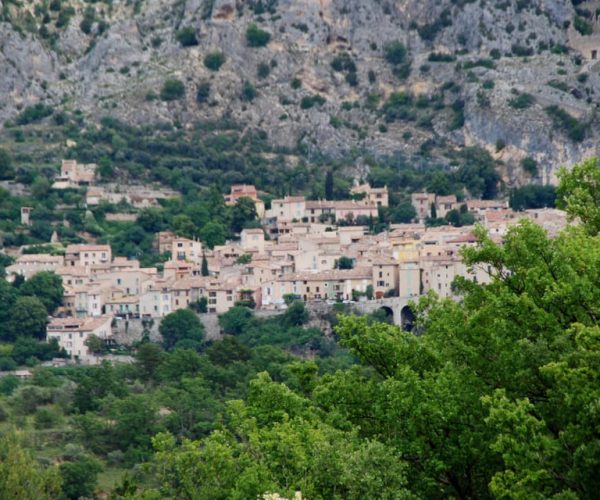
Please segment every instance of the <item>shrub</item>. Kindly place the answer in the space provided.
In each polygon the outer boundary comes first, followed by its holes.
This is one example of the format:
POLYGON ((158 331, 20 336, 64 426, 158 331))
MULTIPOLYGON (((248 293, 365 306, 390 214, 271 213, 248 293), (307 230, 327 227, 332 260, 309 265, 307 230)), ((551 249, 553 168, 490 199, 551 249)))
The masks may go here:
POLYGON ((75 15, 75 9, 70 6, 63 8, 61 7, 56 23, 56 27, 59 28, 67 27, 70 21, 71 17, 75 15))
POLYGON ((311 96, 307 96, 303 97, 301 101, 300 106, 302 109, 307 109, 311 108, 315 106, 320 106, 325 103, 325 99, 322 96, 318 95, 315 95, 311 96))
POLYGON ((569 138, 575 142, 580 142, 584 140, 586 132, 584 124, 580 122, 563 109, 555 105, 553 105, 546 108, 546 112, 552 119, 555 127, 565 130, 569 138))
POLYGON ((466 69, 471 69, 477 67, 482 67, 490 69, 494 69, 495 68, 495 64, 493 60, 491 59, 477 59, 479 60, 472 61, 468 61, 464 63, 463 64, 463 68, 466 69))
POLYGON ((90 34, 95 20, 95 10, 91 7, 87 6, 85 10, 83 18, 80 24, 80 28, 84 34, 90 34))
POLYGON ((41 103, 34 104, 36 105, 26 107, 16 118, 14 122, 18 125, 24 125, 35 122, 52 115, 53 111, 52 107, 45 105, 41 103))
POLYGON ((198 84, 196 95, 196 99, 197 103, 205 103, 208 99, 210 95, 211 85, 209 82, 200 82, 202 83, 198 84))
POLYGON ((356 72, 356 66, 350 55, 346 52, 343 52, 335 57, 332 61, 331 66, 335 71, 342 72, 348 71, 349 72, 356 72))
POLYGON ((384 56, 387 62, 393 65, 398 65, 403 64, 405 60, 407 55, 407 50, 403 43, 399 41, 394 41, 384 46, 384 56))
POLYGON ((218 71, 225 62, 225 55, 221 52, 215 51, 217 52, 211 52, 206 55, 204 59, 204 63, 205 67, 206 67, 212 71, 218 71))
POLYGON ((248 46, 253 47, 262 47, 266 46, 269 42, 271 38, 271 34, 270 33, 259 28, 256 24, 253 23, 248 26, 246 33, 246 38, 248 46))
POLYGON ((525 47, 517 44, 513 44, 511 48, 512 54, 515 56, 521 57, 525 57, 533 55, 534 51, 533 48, 529 47, 525 47))
POLYGON ((522 159, 521 164, 522 168, 531 175, 534 176, 537 174, 538 166, 537 168, 537 163, 533 158, 529 157, 522 159))
POLYGON ((575 16, 573 23, 574 28, 582 35, 591 35, 593 32, 593 26, 581 16, 575 16))
POLYGON ((179 43, 184 47, 194 46, 198 45, 198 42, 195 28, 189 26, 180 29, 176 33, 176 38, 179 43))
POLYGON ((552 80, 548 82, 547 81, 547 85, 556 89, 564 92, 568 92, 569 89, 567 84, 566 83, 559 80, 552 80))
POLYGON ((296 90, 301 88, 302 84, 302 82, 299 78, 295 78, 291 81, 291 85, 292 89, 296 90))
POLYGON ((264 62, 262 62, 258 64, 257 69, 257 77, 260 79, 264 79, 268 77, 270 73, 270 65, 264 62))
POLYGON ((525 109, 531 107, 535 102, 535 98, 533 95, 526 93, 523 93, 514 98, 513 98, 508 101, 509 106, 516 109, 525 109))
POLYGON ((185 94, 185 88, 183 82, 179 80, 175 79, 170 79, 165 81, 161 90, 160 96, 163 101, 171 101, 181 99, 185 94))
POLYGON ((346 81, 349 85, 354 87, 358 85, 358 78, 356 72, 350 72, 346 74, 345 79, 346 81))
POLYGON ((251 82, 247 81, 245 81, 243 85, 242 90, 241 97, 243 101, 248 101, 248 102, 252 101, 256 98, 257 94, 257 92, 254 86, 253 86, 251 82))
POLYGON ((433 52, 429 54, 428 59, 431 62, 452 62, 456 60, 456 56, 455 56, 451 54, 443 53, 433 52))

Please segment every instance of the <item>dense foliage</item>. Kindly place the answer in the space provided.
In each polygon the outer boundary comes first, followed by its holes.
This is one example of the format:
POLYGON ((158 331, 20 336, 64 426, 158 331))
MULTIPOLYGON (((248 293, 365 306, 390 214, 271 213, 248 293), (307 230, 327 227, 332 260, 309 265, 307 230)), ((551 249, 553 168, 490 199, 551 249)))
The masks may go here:
MULTIPOLYGON (((598 307, 600 243, 596 235, 600 226, 594 221, 570 228, 551 241, 539 227, 525 221, 510 231, 502 248, 480 231, 478 246, 463 251, 468 264, 489 266, 493 281, 487 287, 464 281, 456 282, 464 300, 457 302, 427 297, 418 306, 420 330, 426 333, 418 338, 393 326, 350 317, 342 318, 337 329, 343 344, 359 357, 362 365, 320 377, 306 372, 302 389, 286 387, 263 374, 253 382, 246 402, 231 402, 224 427, 198 443, 186 442, 179 446, 166 434, 155 438, 155 461, 164 483, 160 493, 183 497, 191 487, 207 492, 207 497, 250 496, 273 490, 289 496, 299 489, 308 496, 363 498, 407 496, 472 498, 476 497, 531 498, 536 497, 593 498, 598 487, 597 470, 600 465, 597 405, 600 383, 598 307), (216 466, 228 471, 223 483, 202 485, 216 466), (366 479, 358 492, 348 472, 359 459, 361 475, 366 479), (386 475, 393 471, 394 482, 386 475), (325 451, 327 467, 321 457, 325 451)), ((562 173, 563 188, 589 171, 589 165, 581 165, 572 174, 562 173)), ((575 205, 578 191, 564 194, 567 206, 575 205)))

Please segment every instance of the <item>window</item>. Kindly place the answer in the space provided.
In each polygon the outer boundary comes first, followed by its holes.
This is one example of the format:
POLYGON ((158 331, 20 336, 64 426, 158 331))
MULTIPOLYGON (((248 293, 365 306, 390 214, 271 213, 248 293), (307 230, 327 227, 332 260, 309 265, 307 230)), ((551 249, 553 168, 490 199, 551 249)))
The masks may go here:
POLYGON ((597 58, 598 51, 596 50, 592 50, 591 53, 591 59, 596 60, 597 58))

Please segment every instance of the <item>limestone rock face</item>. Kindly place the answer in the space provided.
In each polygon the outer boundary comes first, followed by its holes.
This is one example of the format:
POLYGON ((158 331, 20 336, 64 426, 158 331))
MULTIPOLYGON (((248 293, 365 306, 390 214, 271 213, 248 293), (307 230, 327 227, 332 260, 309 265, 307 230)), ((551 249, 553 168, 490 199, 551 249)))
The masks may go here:
MULTIPOLYGON (((452 147, 479 145, 493 151, 505 166, 504 177, 511 183, 531 182, 517 166, 527 155, 536 159, 541 167, 537 182, 552 182, 556 167, 599 152, 594 136, 597 125, 594 111, 600 99, 600 75, 591 56, 597 35, 573 36, 571 25, 576 15, 571 0, 535 0, 516 2, 482 2, 438 0, 147 0, 88 3, 64 0, 61 8, 74 8, 66 25, 58 26, 58 13, 37 8, 9 5, 0 21, 0 121, 13 119, 24 107, 40 102, 59 107, 66 101, 93 120, 109 114, 133 124, 179 120, 183 125, 201 119, 216 119, 226 115, 248 126, 263 129, 275 144, 291 149, 301 143, 336 157, 357 149, 371 155, 414 154, 428 141, 441 141, 452 147), (386 120, 384 104, 394 91, 432 97, 441 95, 442 104, 426 124, 409 119, 386 120), (550 106, 558 106, 589 127, 585 140, 574 143, 545 111, 550 106), (385 59, 385 47, 396 40, 406 46, 410 70, 405 72, 385 59), (157 98, 166 79, 181 79, 187 92, 184 99, 166 102, 157 98), (272 35, 265 47, 249 47, 245 32, 252 23, 272 35), (226 63, 216 72, 203 64, 206 54, 222 51, 226 63), (448 127, 448 109, 461 102, 465 119, 456 127, 448 127), (176 34, 189 27, 195 31, 197 43, 182 47, 176 34), (508 103, 523 93, 534 97, 528 106, 514 108, 508 103), (208 102, 196 102, 197 87, 210 82, 208 102), (333 68, 332 62, 343 53, 355 68, 333 68), (242 99, 242 90, 249 81, 256 91, 255 99, 242 99), (587 53, 567 48, 574 39, 587 53), (495 152, 498 140, 506 146, 495 152), (435 60, 441 54, 448 56, 446 61, 435 60)), ((586 1, 577 8, 586 10, 586 1)))

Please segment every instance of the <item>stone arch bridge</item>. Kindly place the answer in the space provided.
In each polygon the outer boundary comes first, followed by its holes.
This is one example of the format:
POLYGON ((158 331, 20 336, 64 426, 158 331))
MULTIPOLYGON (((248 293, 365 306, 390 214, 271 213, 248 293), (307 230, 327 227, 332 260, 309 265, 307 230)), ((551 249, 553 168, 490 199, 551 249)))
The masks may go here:
POLYGON ((379 299, 362 301, 357 302, 352 305, 353 310, 360 314, 369 314, 381 310, 385 311, 387 315, 393 318, 393 322, 407 331, 412 331, 414 324, 415 316, 409 305, 410 301, 416 301, 419 297, 392 297, 379 299))

